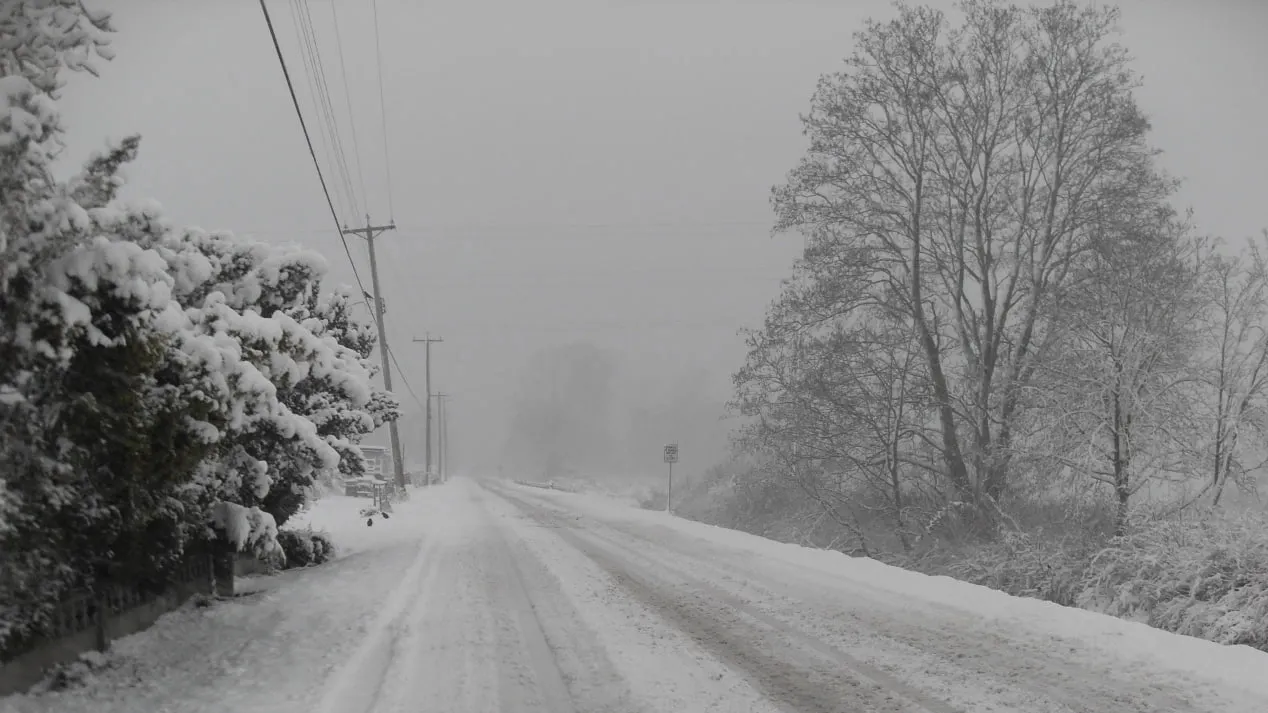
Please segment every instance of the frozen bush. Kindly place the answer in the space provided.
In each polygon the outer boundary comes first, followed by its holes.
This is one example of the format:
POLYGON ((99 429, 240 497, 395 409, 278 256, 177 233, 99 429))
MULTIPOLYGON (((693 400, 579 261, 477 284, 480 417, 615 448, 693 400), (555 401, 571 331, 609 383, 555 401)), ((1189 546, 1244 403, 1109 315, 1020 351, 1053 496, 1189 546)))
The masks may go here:
POLYGON ((335 547, 326 533, 304 530, 283 530, 278 533, 277 539, 286 555, 285 569, 290 569, 322 564, 332 559, 335 553, 335 547))
POLYGON ((1138 524, 1128 535, 1113 540, 1090 560, 1078 604, 1118 616, 1139 619, 1161 629, 1227 644, 1243 644, 1268 651, 1268 519, 1262 514, 1230 514, 1207 511, 1180 518, 1159 519, 1138 524))
POLYGON ((315 532, 309 531, 313 550, 313 564, 322 564, 329 561, 335 557, 336 549, 328 534, 323 532, 315 532))
POLYGON ((284 552, 286 557, 285 567, 289 569, 309 566, 314 560, 314 551, 312 538, 305 531, 289 530, 283 530, 278 533, 277 540, 284 552))

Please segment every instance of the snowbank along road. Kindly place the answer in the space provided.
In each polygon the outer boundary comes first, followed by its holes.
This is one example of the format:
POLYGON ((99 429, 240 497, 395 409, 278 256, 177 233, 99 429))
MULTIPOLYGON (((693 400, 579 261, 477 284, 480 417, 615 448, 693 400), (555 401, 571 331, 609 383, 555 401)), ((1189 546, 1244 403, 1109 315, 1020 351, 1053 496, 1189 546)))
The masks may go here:
MULTIPOLYGON (((1142 713, 1205 711, 1268 712, 1268 691, 1262 680, 1268 656, 1145 629, 1138 625, 1034 602, 1018 602, 985 590, 755 538, 593 498, 490 482, 455 481, 419 495, 426 507, 401 513, 383 526, 402 527, 415 516, 420 538, 304 573, 253 602, 225 604, 260 627, 257 637, 235 641, 233 632, 208 637, 189 674, 131 668, 134 683, 106 678, 77 693, 14 700, 15 710, 320 711, 327 713, 624 713, 628 712, 939 713, 961 712, 1142 713), (306 600, 320 575, 320 585, 348 597, 347 610, 372 612, 351 620, 332 600, 306 600), (1034 613, 1010 618, 983 613, 990 608, 1034 613), (974 597, 999 600, 988 608, 965 605, 974 597), (344 589, 332 587, 335 576, 358 578, 344 589), (247 686, 239 678, 246 672, 258 681, 247 686)), ((134 654, 162 643, 167 622, 123 645, 134 654)))

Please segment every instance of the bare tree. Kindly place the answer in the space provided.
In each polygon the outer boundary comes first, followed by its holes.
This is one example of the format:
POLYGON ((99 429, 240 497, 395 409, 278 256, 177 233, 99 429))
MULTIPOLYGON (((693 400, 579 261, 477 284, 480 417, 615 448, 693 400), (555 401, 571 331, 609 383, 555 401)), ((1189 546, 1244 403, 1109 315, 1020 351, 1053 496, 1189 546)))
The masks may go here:
POLYGON ((1228 481, 1237 479, 1253 468, 1245 463, 1247 445, 1243 437, 1249 430, 1263 435, 1268 407, 1268 306, 1268 262, 1259 244, 1250 243, 1238 256, 1228 257, 1218 253, 1218 245, 1213 246, 1207 258, 1212 299, 1206 328, 1216 348, 1206 371, 1207 400, 1211 402, 1210 427, 1213 432, 1207 457, 1210 464, 1209 478, 1198 497, 1210 493, 1212 504, 1218 505, 1228 481))
POLYGON ((1157 198, 1170 188, 1154 176, 1145 120, 1131 96, 1137 82, 1125 51, 1111 41, 1118 15, 1113 9, 1082 8, 1066 0, 1041 8, 1019 8, 988 0, 963 2, 966 22, 954 30, 939 11, 900 5, 897 20, 870 24, 856 38, 856 50, 843 72, 822 78, 804 122, 810 151, 773 195, 779 230, 796 229, 806 235, 823 284, 817 311, 846 313, 867 306, 881 308, 915 329, 924 375, 936 410, 942 468, 955 491, 991 511, 1007 484, 1015 428, 1023 410, 1025 389, 1063 320, 1056 306, 1071 284, 1075 266, 1090 250, 1090 218, 1124 201, 1139 201, 1142 189, 1157 198))
POLYGON ((1168 211, 1159 209, 1151 216, 1120 216, 1098 231, 1092 250, 1081 265, 1080 289, 1071 291, 1058 303, 1068 322, 1059 352, 1042 366, 1048 426, 1064 436, 1051 456, 1075 472, 1111 487, 1116 502, 1115 531, 1121 535, 1127 527, 1131 497, 1155 477, 1188 477, 1195 465, 1194 418, 1190 404, 1197 382, 1200 351, 1200 318, 1207 305, 1201 282, 1203 267, 1200 245, 1168 211))
POLYGON ((936 433, 927 427, 929 414, 914 329, 880 310, 859 310, 838 319, 815 314, 816 296, 799 288, 817 284, 793 282, 771 310, 764 330, 749 335, 750 356, 735 378, 738 410, 753 421, 744 434, 747 447, 767 453, 797 485, 839 524, 861 533, 860 516, 871 508, 883 509, 904 549, 909 549, 908 495, 937 472, 937 463, 924 457, 930 450, 919 445, 936 433))

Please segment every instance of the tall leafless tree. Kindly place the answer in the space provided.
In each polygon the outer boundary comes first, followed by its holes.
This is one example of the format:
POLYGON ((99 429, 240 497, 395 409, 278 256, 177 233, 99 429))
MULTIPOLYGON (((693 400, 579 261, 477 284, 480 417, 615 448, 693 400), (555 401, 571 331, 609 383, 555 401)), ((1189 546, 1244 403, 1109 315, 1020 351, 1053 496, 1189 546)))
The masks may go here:
POLYGON ((780 230, 802 231, 823 272, 833 273, 821 294, 824 313, 879 307, 915 329, 924 377, 936 408, 939 445, 945 476, 959 494, 990 510, 1007 486, 1015 429, 1025 407, 1025 388, 1063 321, 1056 307, 1090 248, 1092 218, 1164 185, 1153 174, 1153 152, 1145 141, 1149 125, 1132 98, 1137 82, 1125 50, 1112 41, 1118 12, 1063 0, 1042 8, 1020 8, 989 0, 963 2, 965 23, 953 29, 944 15, 929 8, 900 5, 897 20, 867 25, 843 71, 823 78, 804 121, 810 151, 773 195, 780 230), (844 281, 853 287, 839 293, 830 286, 844 281))

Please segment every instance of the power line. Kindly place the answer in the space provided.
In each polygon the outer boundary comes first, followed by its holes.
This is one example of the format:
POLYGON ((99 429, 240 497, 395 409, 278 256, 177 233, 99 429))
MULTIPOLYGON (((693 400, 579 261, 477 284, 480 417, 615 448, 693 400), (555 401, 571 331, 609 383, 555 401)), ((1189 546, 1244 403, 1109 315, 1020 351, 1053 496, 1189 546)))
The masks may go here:
POLYGON ((334 148, 335 168, 342 180, 349 199, 349 209, 356 214, 361 212, 356 192, 353 186, 345 149, 342 141, 325 70, 325 63, 321 54, 320 46, 310 10, 306 0, 292 0, 293 7, 297 8, 296 21, 301 30, 303 48, 311 56, 310 79, 315 87, 316 103, 319 108, 319 117, 325 121, 334 148))
POLYGON ((375 41, 377 68, 383 139, 389 213, 390 222, 394 222, 394 210, 393 205, 391 172, 390 168, 391 162, 391 155, 389 151, 383 75, 379 20, 378 15, 377 0, 372 0, 372 4, 375 34, 375 41))
MULTIPOLYGON (((327 123, 320 120, 322 117, 320 100, 321 94, 316 82, 316 72, 313 67, 312 54, 305 34, 297 0, 290 0, 289 6, 300 56, 305 72, 309 94, 312 101, 313 114, 319 119, 317 124, 329 165, 337 172, 338 164, 333 151, 334 142, 328 137, 329 129, 327 123)), ((335 195, 341 202, 340 208, 354 210, 352 199, 347 190, 347 182, 334 181, 335 195)))
MULTIPOLYGON (((455 236, 454 231, 472 230, 501 231, 556 230, 649 230, 702 229, 736 227, 754 227, 771 228, 771 221, 751 221, 650 222, 561 223, 440 223, 421 225, 397 225, 398 232, 436 232, 435 238, 468 240, 468 236, 455 236)), ((278 229, 245 230, 241 231, 269 235, 304 235, 323 231, 301 228, 282 228, 278 229)), ((597 239, 604 236, 588 234, 572 236, 554 235, 549 239, 597 239)), ((512 234, 494 238, 490 235, 483 236, 495 239, 523 239, 521 235, 512 234)), ((709 236, 730 239, 729 235, 709 236)), ((620 239, 625 236, 612 236, 620 239)))
POLYGON ((354 212, 359 214, 363 204, 357 200, 357 194, 353 185, 346 150, 343 143, 325 68, 325 64, 308 0, 298 0, 305 24, 305 28, 313 56, 313 63, 318 73, 317 79, 321 91, 323 114, 329 126, 331 136, 334 142, 336 155, 339 160, 339 169, 351 199, 351 207, 354 212))
POLYGON ((560 324, 537 326, 522 324, 479 324, 450 327, 446 331, 463 335, 475 335, 486 333, 504 335, 525 333, 534 334, 551 333, 574 334, 583 334, 607 331, 629 332, 633 331, 674 330, 689 329, 693 331, 723 331, 736 332, 749 326, 740 321, 714 322, 662 321, 653 323, 621 322, 568 324, 560 324))
MULTIPOLYGON (((285 62, 273 23, 264 0, 258 0, 261 7, 297 116, 333 220, 347 256, 354 276, 362 295, 367 294, 343 232, 324 176, 296 94, 294 86, 285 62)), ((377 321, 377 314, 373 318, 377 321)))
POLYGON ((367 203, 369 194, 366 189, 360 156, 359 144, 352 107, 346 67, 336 7, 338 3, 332 1, 330 5, 335 34, 341 73, 345 92, 346 106, 348 112, 354 150, 354 157, 362 195, 366 197, 367 203))
MULTIPOLYGON (((309 131, 269 12, 265 0, 259 0, 280 65, 298 118, 334 222, 358 286, 363 295, 368 295, 345 237, 348 232, 358 232, 345 229, 341 225, 309 131)), ((313 54, 313 60, 317 67, 315 82, 319 87, 318 98, 325 101, 314 101, 321 104, 329 121, 336 151, 342 161, 336 164, 336 170, 342 169, 342 174, 355 206, 355 193, 352 189, 342 144, 338 137, 338 127, 330 101, 324 70, 311 21, 311 14, 306 14, 306 5, 302 5, 299 17, 306 17, 307 28, 310 41, 309 49, 313 54)), ((413 389, 385 338, 383 321, 380 314, 381 304, 376 273, 375 278, 375 291, 376 309, 370 311, 380 334, 380 347, 389 358, 409 393, 416 403, 422 403, 413 389)), ((397 479, 403 486, 402 458, 397 436, 396 423, 391 422, 391 430, 397 479)), ((390 392, 390 370, 385 362, 385 385, 390 392)), ((367 241, 373 241, 373 225, 365 228, 367 241)), ((346 90, 346 67, 344 77, 346 90)))
POLYGON ((591 222, 526 222, 488 223, 469 222, 437 223, 426 225, 400 225, 397 229, 406 230, 500 229, 513 230, 540 229, 667 229, 741 227, 759 227, 772 228, 773 220, 700 220, 698 221, 613 221, 591 222))
POLYGON ((390 358, 392 363, 410 395, 419 406, 425 410, 426 407, 413 390, 403 370, 400 366, 394 353, 388 346, 386 350, 390 358))

